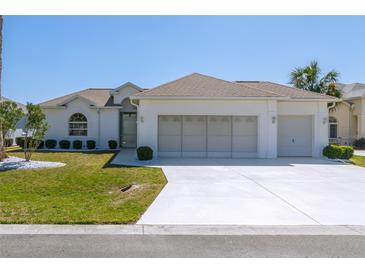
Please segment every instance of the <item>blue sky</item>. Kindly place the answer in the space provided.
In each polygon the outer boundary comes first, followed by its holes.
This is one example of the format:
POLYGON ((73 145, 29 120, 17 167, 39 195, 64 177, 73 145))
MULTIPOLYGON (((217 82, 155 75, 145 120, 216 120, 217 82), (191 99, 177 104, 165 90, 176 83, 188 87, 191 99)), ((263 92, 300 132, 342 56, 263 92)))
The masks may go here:
POLYGON ((89 87, 115 87, 125 82, 130 81, 142 87, 152 87, 193 72, 198 72, 230 80, 267 80, 282 83, 288 83, 288 75, 294 67, 306 65, 312 60, 317 60, 324 71, 335 69, 341 73, 341 83, 365 82, 365 17, 305 16, 234 16, 199 17, 149 16, 6 16, 4 20, 3 55, 3 95, 22 102, 39 102, 89 87))

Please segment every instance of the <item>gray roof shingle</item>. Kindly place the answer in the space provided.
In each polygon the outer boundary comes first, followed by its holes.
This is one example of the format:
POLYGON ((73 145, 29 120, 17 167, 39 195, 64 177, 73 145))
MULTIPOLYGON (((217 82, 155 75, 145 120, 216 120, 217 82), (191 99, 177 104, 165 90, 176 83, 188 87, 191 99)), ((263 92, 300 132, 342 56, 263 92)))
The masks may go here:
POLYGON ((287 98, 286 97, 294 99, 322 99, 333 100, 336 98, 329 96, 309 91, 299 89, 279 84, 269 82, 253 81, 242 81, 232 82, 196 73, 194 73, 189 75, 134 95, 133 98, 141 98, 146 97, 150 98, 155 97, 185 97, 189 98, 200 97, 206 98, 241 97, 287 98))

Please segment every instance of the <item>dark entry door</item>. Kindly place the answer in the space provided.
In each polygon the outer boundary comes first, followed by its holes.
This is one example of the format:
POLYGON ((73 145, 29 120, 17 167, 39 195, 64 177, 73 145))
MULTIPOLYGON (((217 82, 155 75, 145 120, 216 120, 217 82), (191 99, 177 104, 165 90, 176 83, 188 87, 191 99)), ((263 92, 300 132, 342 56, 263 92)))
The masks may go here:
POLYGON ((137 114, 135 113, 121 113, 121 147, 126 148, 135 148, 137 145, 137 114))

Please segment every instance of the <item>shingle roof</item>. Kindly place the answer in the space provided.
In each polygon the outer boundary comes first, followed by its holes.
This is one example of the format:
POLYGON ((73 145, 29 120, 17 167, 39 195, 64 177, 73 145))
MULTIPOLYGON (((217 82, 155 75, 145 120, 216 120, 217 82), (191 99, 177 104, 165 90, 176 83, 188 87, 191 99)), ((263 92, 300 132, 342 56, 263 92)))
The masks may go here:
POLYGON ((365 97, 365 84, 361 83, 357 83, 347 84, 337 83, 337 86, 340 90, 342 94, 343 99, 352 99, 360 97, 365 97))
MULTIPOLYGON (((289 97, 295 99, 333 99, 335 98, 324 94, 308 91, 284 85, 271 82, 263 81, 259 81, 257 82, 245 82, 244 84, 248 86, 254 87, 275 93, 281 96, 289 97)), ((240 83, 242 82, 237 82, 240 83)))
POLYGON ((87 89, 76 92, 63 96, 44 102, 40 104, 43 107, 52 107, 61 105, 66 101, 70 100, 74 97, 79 97, 83 98, 92 102, 98 107, 111 106, 115 106, 112 98, 110 95, 110 91, 113 89, 105 89, 89 88, 91 89, 87 89))
MULTIPOLYGON (((145 90, 132 96, 136 98, 156 97, 154 98, 165 97, 208 98, 218 98, 231 97, 235 98, 244 97, 248 98, 252 97, 271 98, 315 99, 321 99, 334 100, 336 98, 322 94, 303 90, 276 83, 261 81, 240 81, 232 82, 196 73, 194 73, 178 79, 161 85, 154 88, 145 90)), ((80 97, 92 102, 97 107, 101 107, 120 106, 113 103, 113 98, 109 93, 114 89, 89 88, 47 101, 40 104, 43 107, 51 107, 60 106, 66 102, 76 97, 80 97)))
POLYGON ((198 73, 194 73, 189 75, 132 96, 135 98, 152 97, 185 97, 189 98, 200 97, 209 97, 213 98, 228 97, 264 97, 281 98, 288 97, 298 99, 329 99, 333 101, 334 97, 294 88, 279 84, 269 82, 251 81, 243 81, 231 82, 204 75, 198 73))
POLYGON ((18 107, 22 109, 24 111, 26 111, 26 106, 23 104, 10 99, 6 97, 2 96, 1 99, 5 101, 10 101, 16 103, 18 107))

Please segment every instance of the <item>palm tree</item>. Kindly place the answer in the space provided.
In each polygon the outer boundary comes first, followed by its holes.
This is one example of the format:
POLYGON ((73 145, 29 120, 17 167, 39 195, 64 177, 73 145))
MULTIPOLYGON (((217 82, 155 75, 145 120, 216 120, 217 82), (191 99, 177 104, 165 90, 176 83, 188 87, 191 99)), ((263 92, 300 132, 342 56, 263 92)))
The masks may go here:
MULTIPOLYGON (((3 20, 3 16, 0 15, 0 101, 2 101, 1 83, 2 69, 2 38, 3 20)), ((2 128, 1 119, 0 120, 0 161, 2 161, 5 157, 5 152, 3 136, 2 132, 2 128)))
POLYGON ((294 87, 310 91, 327 94, 332 96, 341 97, 341 92, 337 89, 336 84, 340 75, 340 73, 334 70, 332 70, 323 76, 319 67, 317 61, 312 61, 308 66, 304 67, 298 67, 293 70, 290 74, 290 82, 294 87))

